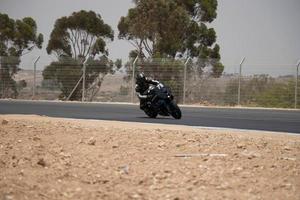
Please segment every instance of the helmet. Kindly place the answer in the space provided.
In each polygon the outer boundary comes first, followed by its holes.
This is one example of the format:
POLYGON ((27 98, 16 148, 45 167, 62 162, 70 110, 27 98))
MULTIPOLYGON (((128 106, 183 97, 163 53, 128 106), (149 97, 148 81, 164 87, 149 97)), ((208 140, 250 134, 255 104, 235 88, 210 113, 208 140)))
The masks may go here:
POLYGON ((146 77, 142 71, 141 73, 137 74, 136 79, 136 83, 139 84, 144 84, 146 81, 146 77))

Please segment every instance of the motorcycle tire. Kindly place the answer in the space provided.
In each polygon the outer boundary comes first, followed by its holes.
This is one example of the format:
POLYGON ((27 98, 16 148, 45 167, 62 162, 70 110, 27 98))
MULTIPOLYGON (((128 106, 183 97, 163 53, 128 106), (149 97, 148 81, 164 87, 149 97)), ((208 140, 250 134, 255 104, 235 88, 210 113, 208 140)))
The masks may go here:
POLYGON ((148 111, 144 111, 147 116, 151 118, 156 118, 158 114, 157 112, 150 110, 146 110, 148 111))
POLYGON ((169 114, 171 114, 173 118, 177 119, 181 119, 182 115, 181 111, 177 104, 176 103, 172 101, 171 103, 170 101, 170 109, 171 113, 169 114))

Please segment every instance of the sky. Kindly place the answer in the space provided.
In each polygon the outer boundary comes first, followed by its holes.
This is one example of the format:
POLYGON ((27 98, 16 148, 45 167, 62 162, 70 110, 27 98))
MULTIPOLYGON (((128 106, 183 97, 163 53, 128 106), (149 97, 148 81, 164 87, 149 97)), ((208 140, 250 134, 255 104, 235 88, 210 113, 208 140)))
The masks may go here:
MULTIPOLYGON (((248 73, 252 71, 264 73, 264 71, 280 74, 294 73, 295 69, 295 65, 300 58, 300 0, 218 0, 217 18, 209 26, 214 28, 217 34, 217 42, 220 46, 221 60, 225 67, 225 71, 229 73, 233 72, 237 72, 240 61, 245 57, 247 57, 243 66, 243 72, 248 73)), ((69 16, 72 12, 82 10, 93 10, 101 15, 105 23, 109 24, 113 29, 115 33, 115 38, 113 42, 108 43, 108 47, 110 54, 110 58, 114 60, 118 58, 127 59, 129 51, 134 49, 128 42, 117 38, 118 32, 117 25, 121 16, 126 16, 128 9, 134 6, 131 0, 23 0, 0 0, 0 12, 8 14, 11 18, 18 19, 28 16, 33 17, 37 23, 38 29, 44 36, 43 50, 35 50, 22 58, 22 68, 31 69, 37 56, 42 56, 37 65, 38 69, 42 69, 56 57, 47 55, 45 48, 46 48, 55 20, 63 16, 69 16)))

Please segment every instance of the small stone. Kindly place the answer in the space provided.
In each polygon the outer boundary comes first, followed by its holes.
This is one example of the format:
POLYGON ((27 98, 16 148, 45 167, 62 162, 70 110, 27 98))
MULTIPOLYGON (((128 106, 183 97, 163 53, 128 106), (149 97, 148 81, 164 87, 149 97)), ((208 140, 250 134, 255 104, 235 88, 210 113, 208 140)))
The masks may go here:
POLYGON ((2 125, 7 125, 9 121, 4 119, 2 121, 2 125))
POLYGON ((135 194, 131 196, 133 199, 137 199, 141 197, 140 196, 139 194, 135 194))
POLYGON ((88 145, 95 145, 96 143, 96 139, 92 137, 88 140, 88 145))
POLYGON ((83 144, 84 143, 82 139, 81 138, 78 142, 78 144, 83 144))
POLYGON ((287 184, 283 184, 283 188, 284 187, 288 189, 292 189, 293 185, 290 183, 285 183, 287 184))
POLYGON ((286 146, 285 145, 284 150, 289 151, 292 149, 288 146, 286 146))
POLYGON ((50 193, 55 193, 56 191, 56 190, 52 188, 50 191, 50 193))
POLYGON ((241 149, 245 149, 247 147, 245 146, 247 145, 241 143, 237 144, 237 148, 241 149))
POLYGON ((4 198, 4 200, 13 200, 14 198, 14 196, 10 195, 5 195, 4 198))
POLYGON ((72 156, 70 153, 60 152, 59 155, 65 158, 71 158, 72 156))
POLYGON ((161 147, 165 147, 165 143, 164 142, 160 142, 162 143, 158 144, 158 147, 163 148, 161 147))
POLYGON ((288 157, 284 157, 281 159, 287 160, 296 161, 296 158, 288 157))
POLYGON ((237 167, 236 170, 238 171, 242 171, 243 169, 243 167, 237 167))
POLYGON ((24 176, 24 170, 23 169, 18 173, 22 176, 24 176))
POLYGON ((45 167, 46 165, 46 163, 44 159, 42 158, 38 160, 37 164, 42 166, 45 167))
POLYGON ((250 151, 252 152, 243 151, 245 152, 243 152, 240 154, 248 158, 249 159, 258 158, 256 157, 260 157, 262 156, 258 153, 250 151))
POLYGON ((225 183, 223 183, 220 185, 216 187, 216 189, 221 190, 223 190, 228 189, 229 185, 226 181, 225 183))
POLYGON ((129 172, 129 167, 130 166, 127 165, 119 167, 120 171, 123 173, 128 174, 129 172))
POLYGON ((176 144, 177 149, 178 148, 184 146, 184 144, 177 143, 179 144, 176 144))
POLYGON ((276 166, 278 165, 273 164, 269 167, 273 169, 278 167, 276 166))
POLYGON ((35 136, 33 138, 34 141, 38 141, 41 140, 39 137, 35 136))

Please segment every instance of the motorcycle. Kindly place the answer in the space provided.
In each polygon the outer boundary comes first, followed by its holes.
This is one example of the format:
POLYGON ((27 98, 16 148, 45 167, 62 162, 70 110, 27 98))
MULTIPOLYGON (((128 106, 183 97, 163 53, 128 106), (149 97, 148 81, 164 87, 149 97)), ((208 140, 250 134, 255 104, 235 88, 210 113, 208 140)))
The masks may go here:
POLYGON ((180 109, 174 100, 174 97, 171 92, 169 88, 165 87, 164 85, 160 83, 161 84, 155 85, 157 86, 151 85, 150 86, 146 92, 148 95, 152 97, 152 98, 147 101, 144 110, 145 114, 151 118, 156 118, 158 114, 159 115, 164 116, 171 116, 176 119, 180 119, 182 116, 181 110, 180 109))

